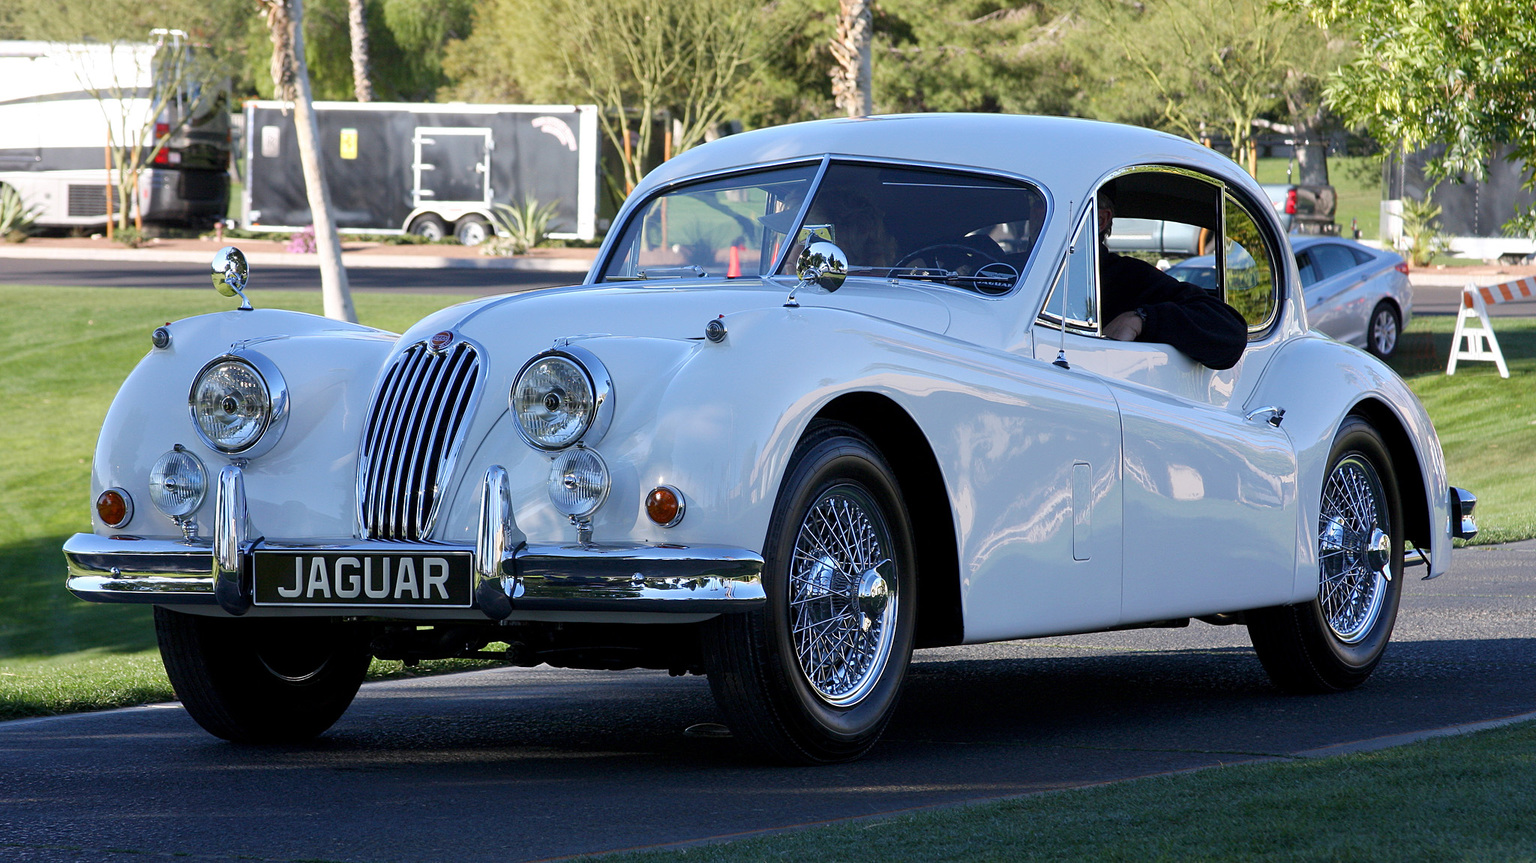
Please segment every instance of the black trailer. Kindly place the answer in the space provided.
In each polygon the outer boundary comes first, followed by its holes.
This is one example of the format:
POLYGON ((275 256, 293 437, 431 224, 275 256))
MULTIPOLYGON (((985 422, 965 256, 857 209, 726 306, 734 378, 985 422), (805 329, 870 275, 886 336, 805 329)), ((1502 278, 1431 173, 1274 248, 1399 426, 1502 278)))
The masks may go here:
POLYGON ((1390 155, 1383 166, 1383 233, 1387 238, 1401 232, 1401 201, 1405 198, 1423 200, 1427 194, 1442 210, 1439 220, 1440 232, 1450 237, 1453 252, 1464 257, 1487 259, 1522 259, 1536 252, 1536 242, 1529 237, 1505 235, 1504 225, 1519 213, 1536 204, 1536 192, 1523 185, 1529 171, 1525 163, 1512 157, 1512 147, 1502 146, 1489 161, 1485 179, 1480 181, 1468 174, 1435 183, 1428 177, 1427 164, 1444 153, 1445 145, 1435 145, 1412 153, 1390 155))
MULTIPOLYGON (((471 245, 489 236, 494 205, 535 201, 557 207, 548 234, 554 238, 593 239, 597 226, 599 142, 597 107, 581 106, 315 102, 323 167, 338 230, 350 233, 413 233, 436 239, 452 235, 471 245)), ((252 101, 245 104, 246 177, 243 192, 244 228, 255 231, 292 232, 312 224, 291 108, 274 101, 252 101)))

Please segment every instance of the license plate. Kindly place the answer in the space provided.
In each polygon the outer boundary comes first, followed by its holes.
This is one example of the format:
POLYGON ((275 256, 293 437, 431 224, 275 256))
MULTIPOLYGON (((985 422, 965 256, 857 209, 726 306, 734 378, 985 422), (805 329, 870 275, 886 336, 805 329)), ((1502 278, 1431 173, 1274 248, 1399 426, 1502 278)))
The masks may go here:
POLYGON ((471 603, 472 562, 469 554, 460 552, 387 554, 339 551, 308 553, 285 551, 258 551, 253 555, 254 601, 256 605, 432 607, 469 607, 471 603))

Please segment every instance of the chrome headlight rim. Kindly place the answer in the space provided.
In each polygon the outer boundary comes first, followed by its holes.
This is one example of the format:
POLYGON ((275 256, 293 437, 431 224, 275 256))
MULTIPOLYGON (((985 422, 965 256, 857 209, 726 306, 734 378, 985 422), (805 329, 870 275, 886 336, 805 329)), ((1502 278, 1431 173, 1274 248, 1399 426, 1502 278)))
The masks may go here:
POLYGON ((508 394, 509 406, 517 430, 523 441, 538 452, 557 453, 575 446, 591 446, 601 441, 611 425, 614 411, 614 390, 611 376, 603 363, 591 351, 578 346, 567 345, 540 352, 525 362, 514 377, 508 394), (588 413, 581 431, 564 443, 550 444, 537 440, 524 425, 517 406, 517 394, 526 373, 538 363, 553 357, 560 358, 573 364, 585 377, 592 394, 593 408, 588 413))
POLYGON ((281 439, 289 418, 289 392, 284 377, 271 359, 256 351, 238 351, 221 355, 204 364, 194 376, 188 395, 189 416, 194 430, 204 444, 219 453, 248 459, 258 457, 270 451, 281 439), (266 410, 261 430, 250 443, 237 447, 229 447, 217 442, 207 435, 198 419, 196 394, 204 376, 216 367, 229 363, 244 365, 256 375, 266 389, 266 410))

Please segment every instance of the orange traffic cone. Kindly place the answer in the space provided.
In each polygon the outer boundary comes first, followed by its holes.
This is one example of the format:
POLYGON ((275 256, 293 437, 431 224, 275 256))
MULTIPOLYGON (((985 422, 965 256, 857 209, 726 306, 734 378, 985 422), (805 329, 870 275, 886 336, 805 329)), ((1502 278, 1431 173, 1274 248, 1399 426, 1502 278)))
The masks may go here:
POLYGON ((728 269, 726 275, 727 278, 739 278, 742 276, 740 256, 740 248, 733 244, 730 248, 729 252, 728 269))

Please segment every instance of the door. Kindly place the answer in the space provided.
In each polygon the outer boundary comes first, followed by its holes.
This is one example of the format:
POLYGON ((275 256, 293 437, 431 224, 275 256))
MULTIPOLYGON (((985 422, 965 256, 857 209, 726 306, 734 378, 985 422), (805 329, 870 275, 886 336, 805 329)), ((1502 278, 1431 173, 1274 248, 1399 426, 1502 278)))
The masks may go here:
MULTIPOLYGON (((1113 395, 1120 414, 1122 441, 1121 471, 1123 542, 1122 623, 1132 623, 1243 609, 1285 601, 1292 589, 1296 536, 1296 459, 1287 435, 1265 413, 1251 414, 1243 407, 1277 339, 1265 337, 1278 300, 1273 250, 1284 246, 1264 240, 1252 217, 1234 206, 1217 184, 1182 174, 1142 172, 1117 179, 1118 213, 1130 210, 1132 217, 1177 219, 1209 230, 1222 241, 1214 264, 1221 298, 1249 320, 1251 341, 1235 367, 1218 371, 1199 364, 1168 344, 1104 339, 1099 257, 1113 255, 1107 249, 1074 267, 1100 296, 1101 302, 1068 302, 1068 332, 1059 332, 1060 290, 1049 299, 1035 339, 1036 359, 1051 361, 1060 353, 1073 369, 1099 377, 1113 395), (1162 212, 1144 207, 1171 206, 1162 212)), ((1082 226, 1097 225, 1096 206, 1091 206, 1082 226)), ((1076 247, 1092 242, 1079 237, 1076 247)))
POLYGON ((491 130, 483 128, 416 127, 413 139, 415 153, 414 172, 413 206, 418 207, 449 204, 473 207, 488 207, 491 201, 490 160, 493 144, 491 130))

